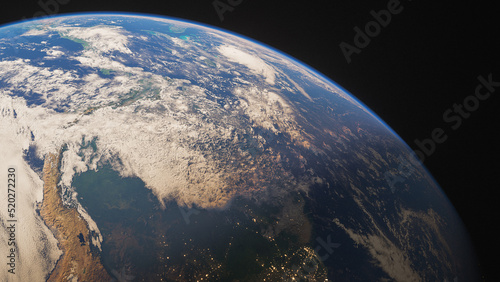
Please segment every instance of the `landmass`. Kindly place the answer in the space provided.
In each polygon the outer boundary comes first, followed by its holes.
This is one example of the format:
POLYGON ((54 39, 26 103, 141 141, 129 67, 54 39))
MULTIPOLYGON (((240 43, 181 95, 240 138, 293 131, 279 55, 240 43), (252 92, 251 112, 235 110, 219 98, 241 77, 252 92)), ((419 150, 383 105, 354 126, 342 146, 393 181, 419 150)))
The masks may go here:
POLYGON ((58 246, 62 249, 63 253, 59 259, 55 267, 49 275, 47 281, 70 281, 76 279, 78 281, 110 281, 111 279, 101 263, 99 256, 91 252, 90 244, 85 242, 90 242, 88 225, 80 216, 76 209, 64 205, 60 196, 61 192, 60 187, 56 184, 59 182, 60 174, 59 168, 60 160, 60 153, 56 154, 48 154, 45 158, 43 170, 43 180, 44 184, 43 191, 44 196, 42 206, 40 213, 45 223, 53 233, 58 241, 58 246))

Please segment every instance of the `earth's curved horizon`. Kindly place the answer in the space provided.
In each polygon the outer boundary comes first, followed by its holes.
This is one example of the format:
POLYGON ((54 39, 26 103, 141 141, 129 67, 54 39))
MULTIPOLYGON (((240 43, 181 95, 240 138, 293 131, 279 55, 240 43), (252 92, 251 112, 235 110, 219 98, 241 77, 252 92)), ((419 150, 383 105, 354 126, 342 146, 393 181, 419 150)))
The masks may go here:
POLYGON ((125 281, 278 281, 296 279, 306 281, 334 280, 349 281, 479 281, 476 258, 467 231, 453 206, 426 168, 416 160, 409 146, 380 118, 345 89, 307 65, 267 45, 220 28, 176 18, 136 13, 88 13, 60 15, 0 26, 0 182, 13 184, 7 200, 0 201, 0 247, 8 251, 0 275, 2 281, 97 281, 116 280, 125 281))

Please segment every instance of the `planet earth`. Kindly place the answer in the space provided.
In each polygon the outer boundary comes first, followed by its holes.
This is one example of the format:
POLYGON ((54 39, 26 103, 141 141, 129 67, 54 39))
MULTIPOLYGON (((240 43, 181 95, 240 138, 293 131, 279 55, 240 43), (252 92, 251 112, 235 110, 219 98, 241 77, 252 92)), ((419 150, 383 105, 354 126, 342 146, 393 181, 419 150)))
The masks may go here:
POLYGON ((10 24, 0 28, 0 181, 2 188, 0 211, 1 281, 474 281, 478 279, 477 263, 469 236, 457 212, 434 179, 403 140, 373 112, 336 83, 292 57, 256 41, 220 29, 182 20, 142 14, 93 13, 64 15, 10 24))

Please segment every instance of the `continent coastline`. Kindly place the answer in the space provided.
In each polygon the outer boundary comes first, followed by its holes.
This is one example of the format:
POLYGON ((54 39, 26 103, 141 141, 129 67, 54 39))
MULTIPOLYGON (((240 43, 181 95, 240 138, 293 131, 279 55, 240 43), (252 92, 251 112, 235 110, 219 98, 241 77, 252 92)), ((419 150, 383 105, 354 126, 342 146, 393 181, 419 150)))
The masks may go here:
POLYGON ((66 280, 76 277, 81 280, 86 281, 109 281, 111 278, 102 265, 99 257, 92 253, 89 242, 89 230, 87 224, 79 215, 78 211, 74 208, 64 206, 60 194, 60 187, 57 186, 60 176, 59 166, 61 153, 60 152, 47 154, 44 161, 43 174, 43 180, 44 184, 43 191, 44 196, 40 212, 42 219, 57 239, 58 241, 58 246, 63 252, 57 261, 54 268, 47 277, 47 281, 57 281, 66 280))

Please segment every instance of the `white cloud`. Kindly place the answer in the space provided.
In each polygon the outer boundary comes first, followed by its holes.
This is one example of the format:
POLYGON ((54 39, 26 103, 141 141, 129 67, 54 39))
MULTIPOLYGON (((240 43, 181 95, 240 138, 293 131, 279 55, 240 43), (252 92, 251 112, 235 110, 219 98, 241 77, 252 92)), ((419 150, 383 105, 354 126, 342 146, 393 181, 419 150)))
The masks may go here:
MULTIPOLYGON (((12 109, 22 107, 22 99, 13 99, 0 94, 0 138, 1 142, 0 151, 1 160, 0 165, 0 183, 7 183, 7 172, 9 166, 16 166, 15 213, 17 218, 15 236, 18 253, 16 253, 16 275, 7 272, 8 268, 5 264, 0 268, 0 281, 44 281, 44 277, 51 271, 62 252, 58 249, 56 240, 41 218, 35 212, 36 203, 41 201, 43 197, 43 182, 38 176, 26 163, 22 157, 22 152, 29 145, 27 139, 30 134, 29 124, 17 122, 13 117, 12 109), (4 105, 12 105, 7 107, 4 105)), ((7 229, 2 226, 0 233, 0 245, 4 258, 10 248, 7 244, 7 229)), ((0 203, 0 219, 2 219, 2 225, 7 226, 7 197, 2 197, 0 203)))
POLYGON ((218 51, 223 55, 228 58, 229 61, 238 63, 244 65, 250 69, 254 74, 264 76, 267 83, 274 86, 276 76, 276 72, 273 68, 260 58, 256 56, 239 49, 233 45, 222 45, 218 47, 218 51))
POLYGON ((51 29, 61 32, 65 36, 78 39, 83 40, 89 44, 91 48, 100 53, 108 53, 111 51, 116 51, 129 54, 133 52, 127 47, 128 41, 128 37, 124 33, 126 32, 121 27, 98 25, 100 26, 86 27, 76 27, 58 26, 51 29))

